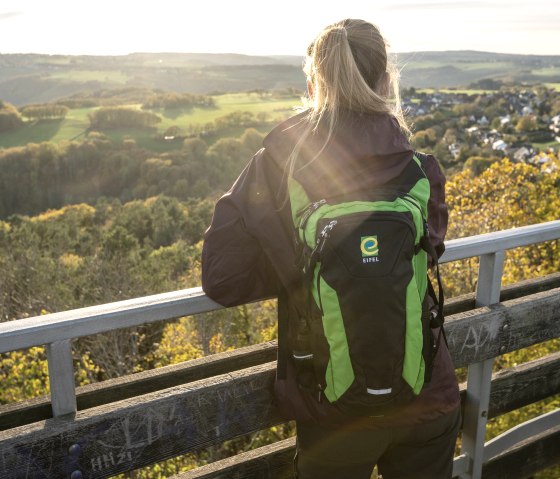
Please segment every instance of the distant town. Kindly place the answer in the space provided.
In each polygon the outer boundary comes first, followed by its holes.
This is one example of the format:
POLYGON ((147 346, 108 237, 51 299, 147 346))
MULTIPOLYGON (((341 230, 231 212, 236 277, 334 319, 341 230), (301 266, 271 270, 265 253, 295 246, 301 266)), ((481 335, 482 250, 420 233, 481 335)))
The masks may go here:
POLYGON ((511 160, 537 163, 548 161, 547 153, 555 153, 560 145, 560 93, 552 89, 537 85, 537 87, 502 87, 497 91, 457 90, 417 90, 413 88, 407 89, 403 92, 403 108, 412 121, 414 129, 413 143, 416 148, 430 151, 448 167, 461 167, 468 158, 476 157, 492 159, 507 157, 511 160))

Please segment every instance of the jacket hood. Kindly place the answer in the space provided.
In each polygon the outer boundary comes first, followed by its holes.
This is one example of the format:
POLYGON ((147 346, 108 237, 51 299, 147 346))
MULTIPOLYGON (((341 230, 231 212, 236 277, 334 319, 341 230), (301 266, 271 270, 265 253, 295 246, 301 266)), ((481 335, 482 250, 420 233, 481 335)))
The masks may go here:
MULTIPOLYGON (((387 114, 368 114, 348 111, 340 116, 340 120, 327 145, 328 128, 322 125, 310 135, 301 149, 294 172, 294 178, 304 185, 314 185, 308 192, 313 197, 327 197, 345 192, 371 188, 385 184, 395 178, 401 173, 412 158, 413 150, 394 117, 387 114)), ((307 125, 306 116, 308 112, 302 112, 274 128, 264 140, 263 144, 268 155, 283 169, 297 142, 304 132, 307 125)))

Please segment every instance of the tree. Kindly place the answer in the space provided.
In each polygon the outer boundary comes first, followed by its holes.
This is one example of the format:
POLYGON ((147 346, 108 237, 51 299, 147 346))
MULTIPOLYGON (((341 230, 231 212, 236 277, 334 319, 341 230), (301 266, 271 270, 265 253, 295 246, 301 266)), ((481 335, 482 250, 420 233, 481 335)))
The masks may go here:
POLYGON ((69 108, 63 105, 52 103, 47 104, 37 105, 29 105, 21 108, 22 115, 29 119, 34 120, 39 120, 61 118, 65 118, 69 110, 69 108))
MULTIPOLYGON (((472 177, 470 171, 464 171, 456 175, 447 182, 446 194, 450 212, 448 239, 464 237, 549 221, 557 219, 560 203, 560 191, 558 187, 560 180, 560 160, 548 156, 548 162, 541 166, 524 163, 512 163, 507 159, 494 162, 477 176, 472 177)), ((506 258, 503 280, 505 284, 558 271, 560 267, 559 241, 509 251, 506 258)), ((449 296, 453 296, 474 290, 477 260, 468 260, 466 269, 460 262, 445 265, 446 290, 449 296)))
POLYGON ((523 116, 521 117, 520 117, 515 127, 515 129, 519 132, 527 132, 532 131, 537 129, 537 122, 535 117, 531 116, 523 116))
POLYGON ((16 108, 11 104, 0 100, 0 132, 12 130, 17 128, 23 125, 23 121, 20 114, 16 108))
POLYGON ((488 158, 480 156, 470 156, 465 162, 463 166, 463 170, 468 171, 474 176, 478 176, 494 162, 499 159, 495 157, 488 158))
POLYGON ((151 128, 161 121, 160 117, 154 113, 123 107, 103 107, 88 114, 90 121, 90 128, 95 129, 126 128, 151 128))

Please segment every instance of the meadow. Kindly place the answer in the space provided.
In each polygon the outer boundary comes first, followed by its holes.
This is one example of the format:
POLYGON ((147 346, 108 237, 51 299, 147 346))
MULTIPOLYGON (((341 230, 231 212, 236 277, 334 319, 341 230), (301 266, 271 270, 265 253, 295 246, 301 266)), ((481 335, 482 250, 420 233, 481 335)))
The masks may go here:
MULTIPOLYGON (((256 115, 261 112, 267 113, 267 120, 273 121, 280 120, 293 113, 294 109, 301 103, 297 97, 282 98, 256 93, 248 92, 244 93, 227 93, 212 96, 216 104, 216 108, 168 109, 157 109, 149 110, 161 117, 161 121, 155 130, 128 129, 115 129, 102 132, 115 141, 125 138, 133 138, 138 145, 158 152, 167 151, 181 147, 183 141, 163 141, 163 135, 166 130, 175 126, 182 130, 187 130, 191 127, 202 127, 220 118, 237 111, 246 112, 256 115)), ((56 143, 66 140, 78 139, 87 133, 89 126, 88 114, 96 108, 72 108, 64 119, 27 121, 24 126, 14 131, 0 133, 0 148, 7 148, 17 146, 22 146, 28 143, 38 143, 49 141, 56 143)), ((235 127, 225 133, 235 136, 239 133, 235 127)), ((122 106, 130 108, 141 108, 140 104, 122 106)))

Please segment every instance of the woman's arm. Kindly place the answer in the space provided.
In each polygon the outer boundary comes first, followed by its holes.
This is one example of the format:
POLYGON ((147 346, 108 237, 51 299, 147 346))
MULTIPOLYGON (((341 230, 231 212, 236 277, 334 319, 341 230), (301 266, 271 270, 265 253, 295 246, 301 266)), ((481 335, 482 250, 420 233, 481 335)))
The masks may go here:
POLYGON ((262 150, 250 162, 230 190, 217 202, 211 224, 205 234, 202 253, 202 288, 211 299, 225 306, 232 306, 277 295, 277 281, 276 274, 256 234, 256 228, 266 228, 265 219, 268 211, 273 207, 267 185, 263 178, 261 159, 262 150))
POLYGON ((438 257, 441 257, 445 249, 444 241, 447 229, 448 221, 448 209, 445 200, 445 186, 446 180, 437 160, 431 155, 424 155, 424 159, 422 165, 430 184, 430 198, 428 204, 428 225, 430 236, 430 240, 436 251, 438 257))

